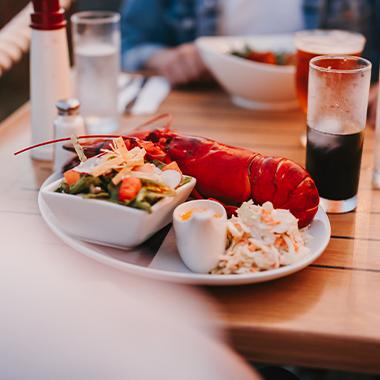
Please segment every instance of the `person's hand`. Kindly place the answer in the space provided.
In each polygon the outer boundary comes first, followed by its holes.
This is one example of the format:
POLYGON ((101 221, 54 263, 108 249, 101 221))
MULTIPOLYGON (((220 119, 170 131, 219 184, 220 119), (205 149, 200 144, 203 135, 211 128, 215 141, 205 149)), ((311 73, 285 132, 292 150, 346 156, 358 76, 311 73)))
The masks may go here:
POLYGON ((193 81, 199 80, 208 71, 204 65, 194 44, 190 43, 188 44, 184 44, 174 48, 163 49, 152 55, 152 57, 147 61, 146 68, 155 70, 159 74, 164 76, 169 80, 172 85, 186 84, 193 81))

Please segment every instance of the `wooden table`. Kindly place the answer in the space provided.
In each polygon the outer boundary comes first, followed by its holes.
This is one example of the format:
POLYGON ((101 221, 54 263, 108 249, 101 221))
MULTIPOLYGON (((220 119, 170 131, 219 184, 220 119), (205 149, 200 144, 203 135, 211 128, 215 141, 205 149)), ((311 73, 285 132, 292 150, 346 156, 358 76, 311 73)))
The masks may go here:
MULTIPOLYGON (((314 264, 301 272, 284 279, 261 285, 205 289, 221 306, 220 319, 228 328, 234 345, 244 356, 254 361, 300 365, 366 372, 380 373, 380 191, 372 191, 371 178, 373 151, 373 132, 368 129, 365 143, 359 197, 359 204, 356 212, 342 215, 331 215, 332 237, 327 250, 314 264)), ((173 113, 177 130, 211 137, 226 143, 248 147, 265 154, 282 155, 303 164, 305 153, 299 142, 299 137, 304 128, 304 117, 299 112, 281 113, 260 113, 233 107, 225 95, 215 90, 173 92, 160 109, 173 113)), ((29 144, 30 139, 29 122, 29 108, 27 104, 0 125, 0 157, 2 162, 0 200, 0 216, 15 226, 20 215, 30 217, 30 223, 42 223, 36 201, 38 185, 50 174, 50 164, 30 160, 27 154, 16 158, 12 157, 12 152, 29 144)), ((1 237, 3 247, 11 247, 12 232, 5 227, 1 237)), ((33 243, 33 236, 24 230, 23 238, 33 243)), ((46 240, 50 233, 46 228, 46 240)))

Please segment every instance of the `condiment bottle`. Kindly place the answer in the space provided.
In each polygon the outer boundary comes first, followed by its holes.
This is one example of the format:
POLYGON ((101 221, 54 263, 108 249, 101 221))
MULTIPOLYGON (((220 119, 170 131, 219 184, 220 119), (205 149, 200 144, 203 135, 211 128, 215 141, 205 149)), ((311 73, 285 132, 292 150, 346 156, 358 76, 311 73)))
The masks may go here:
MULTIPOLYGON (((72 96, 72 89, 67 41, 65 16, 64 11, 59 4, 59 0, 33 0, 34 11, 31 15, 31 46, 30 69, 31 112, 32 144, 52 139, 53 137, 53 124, 56 114, 54 104, 58 99, 67 98, 72 96)), ((52 145, 47 145, 31 151, 32 157, 43 160, 53 160, 53 149, 52 145)))
MULTIPOLYGON (((57 102, 56 107, 58 111, 58 116, 54 122, 54 138, 57 139, 66 137, 70 137, 73 135, 77 136, 85 134, 85 125, 84 120, 80 114, 79 115, 80 104, 77 99, 72 98, 70 99, 64 99, 57 102)), ((76 155, 63 149, 63 143, 61 142, 54 145, 54 172, 61 172, 64 164, 76 155)))

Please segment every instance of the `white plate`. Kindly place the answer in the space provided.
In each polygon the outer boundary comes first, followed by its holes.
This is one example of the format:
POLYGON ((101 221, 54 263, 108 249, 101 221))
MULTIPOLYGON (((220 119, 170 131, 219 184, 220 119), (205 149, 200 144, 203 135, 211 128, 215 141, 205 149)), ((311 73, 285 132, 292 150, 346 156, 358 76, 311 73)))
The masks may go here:
MULTIPOLYGON (((264 282, 287 276, 303 269, 317 259, 324 251, 330 239, 331 229, 328 217, 321 207, 311 225, 309 232, 313 238, 308 245, 312 252, 296 263, 276 269, 252 274, 234 275, 218 275, 198 274, 190 272, 182 262, 176 249, 174 234, 172 228, 165 237, 166 232, 161 232, 145 244, 139 247, 130 249, 122 249, 102 246, 82 241, 69 235, 59 228, 58 224, 52 212, 39 193, 38 201, 42 217, 54 233, 69 246, 83 254, 102 263, 127 272, 133 274, 159 280, 198 285, 238 285, 264 282)), ((56 177, 50 177, 43 186, 53 181, 56 177)))

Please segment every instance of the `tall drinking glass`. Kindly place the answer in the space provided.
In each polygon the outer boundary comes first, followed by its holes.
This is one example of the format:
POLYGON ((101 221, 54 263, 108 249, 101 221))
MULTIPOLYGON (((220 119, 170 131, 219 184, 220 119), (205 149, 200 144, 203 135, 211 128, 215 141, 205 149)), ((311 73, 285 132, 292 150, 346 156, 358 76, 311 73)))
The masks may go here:
POLYGON ((317 30, 307 30, 296 33, 295 38, 295 45, 297 50, 296 57, 296 86, 297 94, 301 107, 306 115, 307 109, 307 99, 308 87, 309 65, 310 60, 314 57, 324 55, 343 55, 360 56, 364 48, 365 42, 365 38, 362 34, 347 31, 337 30, 317 30))
POLYGON ((76 86, 77 96, 81 103, 81 110, 86 122, 86 126, 89 133, 110 133, 118 128, 117 97, 118 93, 117 82, 120 69, 120 14, 106 11, 89 11, 76 13, 71 17, 73 34, 74 56, 76 72, 76 86))
POLYGON ((371 63, 365 59, 353 56, 322 56, 311 59, 310 66, 308 94, 306 167, 316 184, 321 198, 321 205, 327 212, 338 213, 348 212, 356 208, 363 142, 363 131, 365 127, 371 74, 371 63))
MULTIPOLYGON (((296 89, 299 103, 306 116, 307 110, 308 85, 309 65, 310 60, 314 57, 324 55, 347 55, 360 56, 363 50, 366 41, 364 36, 358 33, 340 30, 324 30, 317 29, 313 30, 307 30, 296 33, 295 38, 295 45, 297 50, 296 55, 296 89)), ((306 136, 304 132, 301 136, 301 145, 306 146, 306 136)))

